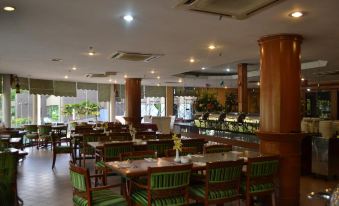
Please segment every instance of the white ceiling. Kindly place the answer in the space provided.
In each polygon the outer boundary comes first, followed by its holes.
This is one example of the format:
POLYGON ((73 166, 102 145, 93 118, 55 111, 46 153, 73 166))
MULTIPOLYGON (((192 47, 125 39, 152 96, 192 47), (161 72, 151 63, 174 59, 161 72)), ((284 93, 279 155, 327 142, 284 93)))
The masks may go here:
MULTIPOLYGON (((339 70, 339 2, 335 0, 286 0, 245 20, 238 20, 227 18, 220 20, 218 16, 192 12, 174 8, 175 0, 102 0, 98 1, 88 0, 60 0, 56 1, 48 0, 1 0, 0 6, 11 5, 16 6, 16 11, 12 13, 0 12, 0 73, 10 73, 25 77, 61 80, 68 74, 70 81, 98 82, 107 83, 109 78, 101 79, 89 79, 83 76, 87 73, 103 73, 107 71, 115 71, 119 73, 117 77, 111 77, 122 84, 124 73, 131 77, 146 77, 143 84, 155 84, 159 82, 155 77, 161 75, 160 83, 179 80, 174 75, 187 71, 198 70, 202 67, 211 68, 220 68, 220 65, 232 65, 236 62, 258 62, 259 54, 257 40, 264 35, 280 33, 295 33, 303 35, 305 39, 302 45, 302 61, 327 60, 328 64, 323 70, 339 70), (135 52, 156 53, 164 54, 164 56, 149 63, 110 60, 111 54, 118 50, 135 52), (307 15, 300 19, 293 19, 287 15, 294 10, 307 11, 307 15), (128 24, 122 20, 122 16, 128 13, 132 14, 136 20, 128 24), (90 57, 86 54, 89 46, 93 46, 98 55, 90 57), (210 51, 206 48, 212 42, 219 47, 214 51, 210 51), (192 56, 198 61, 191 65, 188 60, 192 56), (62 58, 63 62, 52 62, 51 58, 62 58), (149 74, 152 69, 156 70, 156 75, 149 74), (73 66, 78 67, 77 71, 70 71, 73 66)), ((182 85, 189 86, 205 86, 207 82, 212 86, 219 86, 220 80, 195 79, 185 79, 182 85)), ((319 75, 314 75, 309 70, 306 78, 318 80, 319 75)), ((339 79, 339 75, 323 78, 327 80, 339 79)), ((226 85, 232 86, 232 81, 227 80, 226 85)))

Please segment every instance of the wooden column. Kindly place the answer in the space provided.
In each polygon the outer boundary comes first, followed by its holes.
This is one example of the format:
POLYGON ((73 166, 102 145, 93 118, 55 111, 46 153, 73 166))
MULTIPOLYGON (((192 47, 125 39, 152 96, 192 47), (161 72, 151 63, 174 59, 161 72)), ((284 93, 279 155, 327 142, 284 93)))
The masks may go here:
POLYGON ((338 91, 336 90, 331 90, 331 119, 333 120, 337 120, 338 118, 338 91))
POLYGON ((277 204, 281 206, 298 206, 300 193, 300 144, 302 137, 300 130, 300 75, 301 71, 300 56, 300 47, 302 40, 302 36, 293 34, 283 34, 279 35, 265 36, 259 40, 260 50, 260 127, 260 131, 257 133, 260 139, 260 152, 280 155, 281 159, 280 163, 279 186, 277 197, 277 204))
POLYGON ((126 79, 125 88, 125 102, 126 116, 124 117, 127 123, 127 124, 131 124, 137 127, 139 124, 140 126, 141 118, 141 79, 139 78, 128 78, 126 79))
POLYGON ((247 64, 241 63, 243 64, 238 64, 238 112, 247 113, 248 111, 248 101, 247 82, 247 64))
POLYGON ((5 127, 10 128, 11 126, 11 75, 9 74, 3 74, 3 88, 2 101, 3 121, 5 127))
POLYGON ((174 99, 173 87, 166 87, 166 110, 165 110, 166 112, 166 116, 170 116, 173 115, 173 111, 174 99))

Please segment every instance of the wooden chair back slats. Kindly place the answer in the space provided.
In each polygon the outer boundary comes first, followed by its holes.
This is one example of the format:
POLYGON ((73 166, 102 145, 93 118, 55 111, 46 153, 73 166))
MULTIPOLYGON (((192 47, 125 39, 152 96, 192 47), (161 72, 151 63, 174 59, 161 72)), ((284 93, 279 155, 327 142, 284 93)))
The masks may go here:
POLYGON ((150 150, 151 151, 138 151, 122 153, 120 155, 120 161, 131 160, 138 160, 146 158, 156 158, 156 156, 155 152, 150 150))

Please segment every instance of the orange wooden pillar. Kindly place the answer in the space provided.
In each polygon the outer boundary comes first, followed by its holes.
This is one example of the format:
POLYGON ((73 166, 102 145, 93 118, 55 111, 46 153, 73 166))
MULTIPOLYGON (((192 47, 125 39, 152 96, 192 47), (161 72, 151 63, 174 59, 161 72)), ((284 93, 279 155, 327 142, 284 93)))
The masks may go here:
POLYGON ((247 113, 248 111, 248 97, 247 78, 247 64, 243 64, 245 63, 241 64, 238 64, 238 112, 247 113))
POLYGON ((281 206, 299 206, 300 191, 300 144, 302 137, 300 130, 300 75, 301 71, 300 58, 300 47, 302 40, 302 36, 293 34, 283 34, 277 35, 265 36, 259 40, 260 50, 260 127, 260 131, 257 133, 260 139, 260 152, 280 155, 281 159, 280 165, 279 186, 277 197, 277 204, 281 206))
POLYGON ((125 89, 125 104, 126 116, 124 117, 127 123, 127 124, 131 124, 137 127, 139 124, 140 126, 141 118, 141 79, 139 78, 126 78, 125 89))

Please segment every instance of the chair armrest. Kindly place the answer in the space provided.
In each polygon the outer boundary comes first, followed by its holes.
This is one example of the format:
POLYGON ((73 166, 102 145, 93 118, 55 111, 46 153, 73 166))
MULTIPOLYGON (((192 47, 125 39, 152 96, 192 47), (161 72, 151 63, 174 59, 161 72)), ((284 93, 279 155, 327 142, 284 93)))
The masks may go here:
POLYGON ((109 185, 96 187, 90 188, 90 191, 97 191, 101 190, 108 189, 116 187, 121 186, 121 184, 117 184, 115 185, 109 185))
POLYGON ((136 181, 131 180, 132 185, 134 185, 139 188, 146 189, 148 189, 148 186, 146 185, 141 184, 136 182, 136 181))

